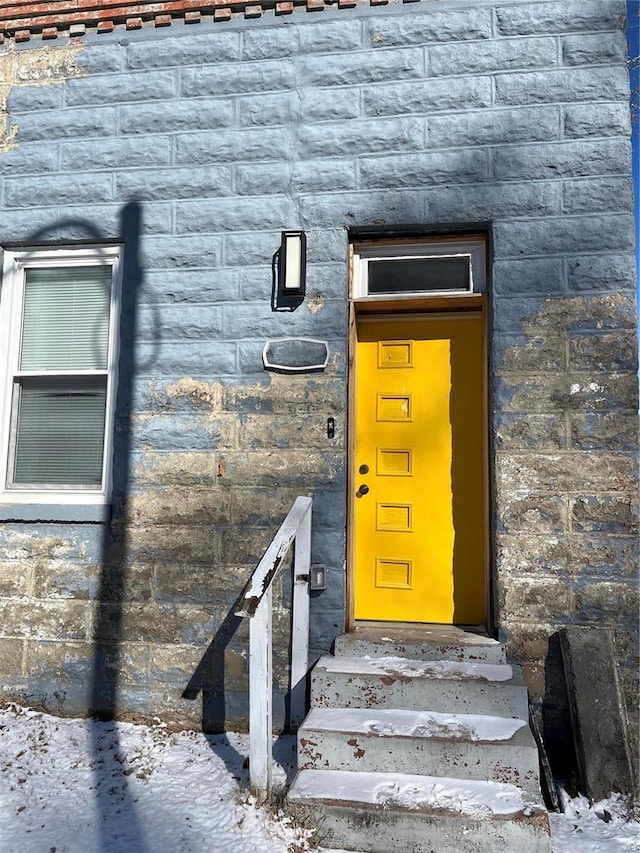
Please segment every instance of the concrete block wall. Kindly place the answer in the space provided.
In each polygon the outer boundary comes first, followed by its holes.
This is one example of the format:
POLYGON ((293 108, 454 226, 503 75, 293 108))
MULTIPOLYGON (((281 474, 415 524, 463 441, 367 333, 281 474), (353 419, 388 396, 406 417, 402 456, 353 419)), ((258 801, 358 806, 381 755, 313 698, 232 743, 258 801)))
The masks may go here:
MULTIPOLYGON (((0 528, 1 648, 3 692, 71 713, 85 706, 97 623, 105 650, 119 636, 119 708, 122 713, 159 715, 196 725, 203 709, 182 693, 197 671, 211 694, 205 723, 241 725, 246 716, 246 626, 229 624, 228 614, 238 592, 296 493, 314 494, 313 560, 329 565, 329 587, 312 601, 312 646, 324 650, 344 625, 348 229, 405 227, 417 231, 480 226, 491 234, 491 377, 495 623, 511 652, 524 661, 532 694, 557 732, 567 723, 553 636, 568 621, 615 628, 625 692, 631 707, 637 669, 634 570, 636 363, 630 130, 622 0, 443 2, 327 10, 317 14, 89 36, 70 46, 32 43, 10 53, 12 76, 4 150, 0 231, 4 244, 121 238, 132 210, 140 228, 125 228, 137 284, 135 329, 124 330, 135 368, 125 377, 132 390, 115 428, 130 450, 119 480, 128 491, 111 526, 6 524, 0 528), (308 236, 308 295, 295 312, 271 311, 271 260, 285 227, 304 227, 308 236), (328 339, 332 358, 324 374, 287 377, 264 372, 260 355, 266 339, 294 334, 328 339), (336 418, 336 438, 325 435, 328 416, 336 418), (111 605, 115 630, 105 634, 111 605)), ((285 684, 287 584, 278 599, 278 677, 285 684)))

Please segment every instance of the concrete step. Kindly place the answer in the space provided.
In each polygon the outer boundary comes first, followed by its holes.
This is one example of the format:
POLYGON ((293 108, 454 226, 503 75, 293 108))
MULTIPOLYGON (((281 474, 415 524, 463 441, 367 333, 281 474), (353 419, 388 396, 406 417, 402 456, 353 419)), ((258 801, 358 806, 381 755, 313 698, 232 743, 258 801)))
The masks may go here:
POLYGON ((288 794, 288 805, 300 816, 308 816, 318 828, 318 840, 323 846, 376 853, 408 851, 415 853, 487 853, 498 851, 509 853, 550 853, 548 816, 541 803, 526 796, 514 785, 405 774, 356 772, 332 770, 304 770, 299 772, 288 794))
POLYGON ((406 658, 391 657, 369 659, 342 655, 321 657, 311 674, 311 707, 345 708, 349 707, 370 708, 400 708, 408 710, 425 710, 446 713, 468 713, 528 719, 528 702, 527 691, 518 668, 509 665, 445 661, 418 661, 406 658))
POLYGON ((316 707, 311 710, 298 732, 298 768, 382 772, 396 772, 513 783, 539 796, 539 768, 537 748, 526 720, 483 715, 455 714, 393 709, 329 708, 316 707))
POLYGON ((402 657, 420 660, 439 660, 466 661, 480 663, 506 663, 506 656, 504 646, 492 638, 454 626, 434 625, 433 626, 389 623, 382 631, 379 626, 357 626, 353 631, 339 636, 335 641, 334 654, 339 655, 371 657, 402 657))

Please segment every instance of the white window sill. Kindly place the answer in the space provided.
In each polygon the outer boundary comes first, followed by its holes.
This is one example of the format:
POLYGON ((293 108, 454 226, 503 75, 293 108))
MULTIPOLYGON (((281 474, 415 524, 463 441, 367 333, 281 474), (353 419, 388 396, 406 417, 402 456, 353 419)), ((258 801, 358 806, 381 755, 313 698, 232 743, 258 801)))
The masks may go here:
POLYGON ((33 503, 10 503, 0 504, 0 522, 14 521, 19 522, 62 522, 95 523, 109 523, 111 516, 111 503, 81 504, 71 504, 33 503))

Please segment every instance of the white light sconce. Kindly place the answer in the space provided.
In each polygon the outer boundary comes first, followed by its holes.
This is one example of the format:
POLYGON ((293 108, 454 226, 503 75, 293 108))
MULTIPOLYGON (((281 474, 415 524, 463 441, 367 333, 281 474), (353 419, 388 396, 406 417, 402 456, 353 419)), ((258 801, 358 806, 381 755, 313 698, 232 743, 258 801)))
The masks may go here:
POLYGON ((278 275, 277 279, 278 293, 281 296, 303 297, 305 293, 306 281, 306 235, 304 231, 283 231, 281 235, 281 243, 278 262, 278 275))
POLYGON ((326 565, 322 564, 312 564, 310 568, 310 580, 309 587, 310 591, 320 591, 326 589, 326 565))

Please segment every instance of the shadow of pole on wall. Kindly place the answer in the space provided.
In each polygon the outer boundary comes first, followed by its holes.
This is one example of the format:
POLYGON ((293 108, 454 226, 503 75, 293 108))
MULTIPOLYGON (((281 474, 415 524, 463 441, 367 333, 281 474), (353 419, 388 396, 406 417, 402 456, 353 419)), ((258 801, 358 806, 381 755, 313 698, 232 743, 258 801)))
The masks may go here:
POLYGON ((138 295, 143 281, 139 259, 141 224, 141 208, 139 202, 131 201, 121 211, 120 240, 122 247, 122 278, 119 335, 119 355, 113 443, 112 495, 112 515, 110 524, 105 524, 101 552, 101 571, 93 627, 93 659, 90 710, 96 719, 92 728, 95 782, 101 849, 106 852, 125 848, 132 853, 149 853, 128 787, 123 765, 119 761, 119 736, 116 726, 106 728, 101 721, 114 719, 117 713, 121 660, 120 644, 123 638, 123 607, 126 591, 127 567, 127 533, 126 522, 127 500, 130 484, 131 424, 138 295))

